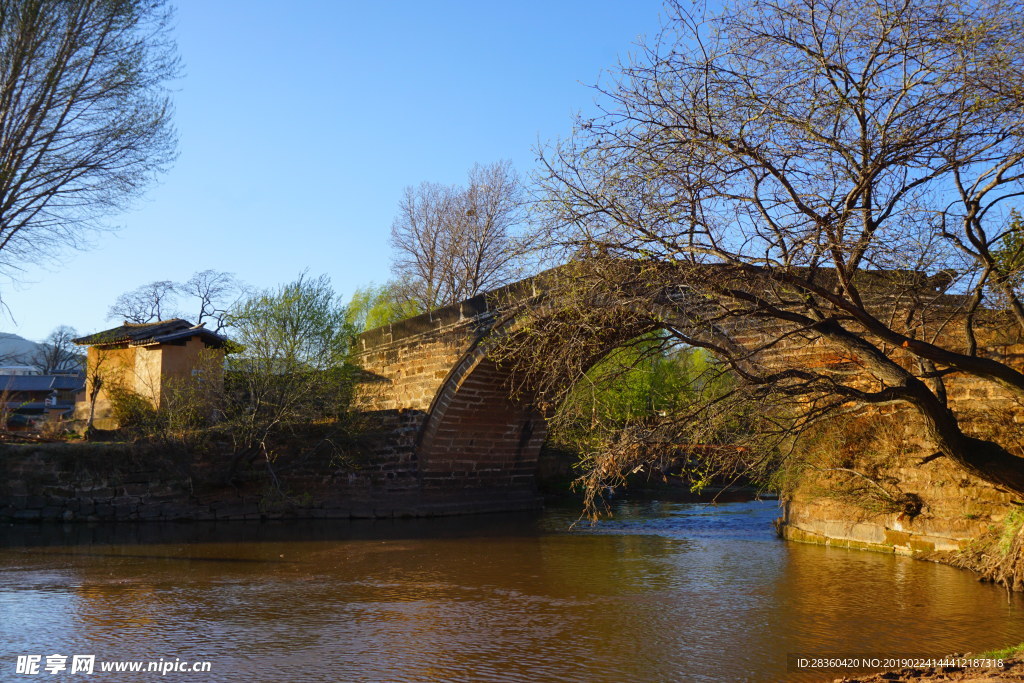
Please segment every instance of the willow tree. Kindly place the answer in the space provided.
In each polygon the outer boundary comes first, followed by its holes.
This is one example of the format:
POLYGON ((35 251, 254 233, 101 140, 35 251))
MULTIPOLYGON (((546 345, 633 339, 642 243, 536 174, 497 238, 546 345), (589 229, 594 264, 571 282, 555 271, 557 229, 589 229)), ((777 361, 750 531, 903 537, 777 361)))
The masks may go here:
POLYGON ((27 262, 51 258, 63 247, 80 245, 88 231, 103 227, 103 219, 126 208, 174 157, 175 138, 166 84, 178 71, 175 46, 169 34, 169 11, 162 0, 0 0, 0 267, 10 276, 27 262))
MULTIPOLYGON (((947 3, 934 0, 769 0, 761 3, 727 2, 713 9, 673 3, 659 39, 643 45, 606 86, 598 86, 601 115, 579 120, 572 137, 543 151, 547 246, 577 261, 578 282, 562 294, 589 292, 584 309, 631 310, 637 327, 664 327, 673 342, 708 349, 728 364, 749 396, 793 401, 822 415, 838 409, 895 404, 915 410, 936 451, 982 479, 1024 494, 1024 462, 1011 442, 972 430, 947 387, 965 378, 994 387, 1011 403, 1024 400, 1024 373, 993 350, 992 343, 1018 343, 1024 334, 1024 310, 1018 289, 1020 223, 1012 219, 1024 189, 1024 110, 1017 76, 1024 61, 1020 2, 947 3), (843 362, 824 368, 764 361, 773 349, 810 344, 828 348, 843 362), (744 326, 758 333, 744 340, 720 331, 744 326)), ((603 329, 596 312, 575 318, 603 329)), ((548 348, 544 358, 569 363, 548 348)))

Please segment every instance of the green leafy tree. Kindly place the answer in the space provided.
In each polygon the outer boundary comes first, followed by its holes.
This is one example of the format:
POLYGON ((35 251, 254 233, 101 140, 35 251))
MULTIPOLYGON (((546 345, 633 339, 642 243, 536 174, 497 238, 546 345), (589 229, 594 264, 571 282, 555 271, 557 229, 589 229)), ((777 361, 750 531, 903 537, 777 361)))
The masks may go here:
POLYGON ((1024 279, 1024 221, 1017 210, 1012 210, 1005 230, 997 238, 992 249, 993 265, 992 276, 996 296, 1006 287, 1015 292, 1019 291, 1024 279))
POLYGON ((347 321, 356 333, 379 327, 414 316, 422 312, 411 300, 401 294, 398 287, 395 283, 390 282, 383 285, 370 285, 355 290, 346 308, 347 321))
POLYGON ((268 440, 277 434, 319 421, 336 420, 345 414, 350 401, 352 372, 346 361, 353 332, 346 308, 339 300, 326 276, 311 278, 304 274, 293 282, 256 293, 241 301, 230 314, 229 323, 239 350, 229 357, 224 410, 226 427, 235 441, 237 451, 261 452, 270 458, 268 440))
MULTIPOLYGON (((724 397, 736 382, 727 367, 700 348, 673 348, 664 335, 652 333, 638 338, 615 350, 585 373, 564 398, 549 422, 549 444, 558 449, 573 451, 581 456, 581 466, 584 470, 597 468, 607 472, 626 459, 635 467, 645 460, 636 456, 657 451, 659 467, 668 469, 678 461, 679 448, 687 445, 712 446, 732 443, 747 424, 741 411, 690 432, 691 438, 685 439, 681 430, 670 428, 681 416, 687 416, 697 405, 724 397)), ((680 471, 683 476, 693 475, 693 469, 680 471)))

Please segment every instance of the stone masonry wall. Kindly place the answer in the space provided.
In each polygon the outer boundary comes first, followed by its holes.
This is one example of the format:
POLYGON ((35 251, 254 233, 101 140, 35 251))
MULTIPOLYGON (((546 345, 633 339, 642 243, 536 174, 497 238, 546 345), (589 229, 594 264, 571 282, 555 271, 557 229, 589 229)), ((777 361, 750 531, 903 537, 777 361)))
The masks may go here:
MULTIPOLYGON (((922 466, 913 466, 913 461, 919 461, 922 451, 905 456, 898 465, 885 473, 899 480, 899 489, 918 495, 923 503, 920 514, 910 515, 901 510, 878 511, 857 502, 825 492, 818 482, 809 482, 786 500, 780 531, 789 540, 906 554, 961 550, 1000 523, 1008 513, 1012 497, 977 479, 965 474, 956 466, 938 459, 922 466)), ((841 488, 849 483, 833 478, 831 485, 841 488)))
POLYGON ((357 361, 364 373, 358 394, 360 408, 377 417, 383 434, 386 424, 400 416, 408 420, 410 429, 392 439, 392 456, 407 460, 417 465, 425 496, 470 496, 536 496, 535 474, 538 454, 545 434, 543 421, 528 408, 510 401, 504 375, 484 355, 481 345, 496 318, 491 299, 480 297, 363 334, 357 341, 357 361))
MULTIPOLYGON (((842 416, 821 428, 827 437, 810 446, 809 466, 800 475, 796 487, 788 491, 780 531, 787 539, 908 554, 960 549, 1002 522, 1014 501, 1019 499, 971 475, 944 457, 932 457, 935 451, 913 409, 867 407, 852 423, 857 436, 844 450, 842 416), (921 511, 908 513, 894 504, 887 506, 880 489, 859 475, 865 475, 896 497, 909 494, 921 501, 921 511)), ((1024 440, 1020 437, 1024 416, 1024 405, 996 383, 957 373, 946 378, 947 402, 967 434, 993 439, 1024 453, 1024 440)), ((775 346, 770 364, 839 372, 846 378, 864 372, 858 359, 817 339, 809 344, 798 337, 786 344, 775 346)), ((995 319, 977 331, 982 354, 1017 368, 1024 368, 1024 343, 1011 327, 995 319)), ((947 321, 937 342, 950 349, 966 349, 962 325, 947 321)), ((891 358, 911 369, 916 360, 902 349, 887 347, 891 358)), ((751 328, 735 335, 741 343, 753 344, 764 331, 751 328)), ((862 389, 877 390, 882 387, 863 374, 862 389)))
MULTIPOLYGON (((339 462, 334 454, 324 451, 281 456, 274 463, 278 485, 261 459, 233 467, 230 457, 198 459, 185 453, 135 448, 128 444, 98 444, 0 445, 0 521, 145 521, 378 518, 405 516, 427 516, 535 508, 535 498, 508 496, 425 496, 415 466, 398 458, 364 454, 352 461, 339 462)), ((398 432, 409 431, 410 425, 392 424, 398 432)))
MULTIPOLYGON (((842 445, 828 439, 811 447, 818 450, 812 459, 867 474, 893 494, 911 494, 921 501, 920 513, 911 514, 901 509, 886 509, 880 497, 872 495, 872 485, 861 482, 850 472, 805 472, 797 488, 788 496, 780 530, 786 539, 907 554, 960 550, 992 529, 997 528, 1019 498, 969 474, 945 457, 933 457, 934 449, 913 411, 908 409, 860 417, 859 426, 866 431, 845 456, 842 445), (851 489, 860 492, 855 495, 843 495, 851 489)), ((950 406, 959 414, 967 431, 982 438, 997 436, 1002 443, 1024 445, 1017 435, 1024 420, 1024 409, 995 384, 968 377, 955 377, 948 382, 950 406)), ((1001 349, 1007 362, 1020 363, 1024 346, 1001 349)))
POLYGON ((474 339, 476 328, 468 321, 463 324, 455 324, 441 330, 433 330, 374 346, 356 355, 356 361, 364 372, 359 391, 359 408, 369 411, 416 410, 427 413, 436 393, 460 358, 465 354, 474 339))

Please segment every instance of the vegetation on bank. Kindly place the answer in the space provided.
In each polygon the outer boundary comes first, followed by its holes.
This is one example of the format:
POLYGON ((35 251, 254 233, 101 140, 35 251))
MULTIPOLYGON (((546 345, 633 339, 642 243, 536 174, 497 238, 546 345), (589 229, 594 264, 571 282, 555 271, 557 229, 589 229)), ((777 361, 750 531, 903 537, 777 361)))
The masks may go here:
POLYGON ((1018 504, 1012 508, 1000 524, 993 525, 987 534, 977 539, 965 549, 952 555, 949 559, 951 564, 977 572, 982 580, 1000 585, 1011 591, 1024 591, 1024 506, 1018 504))
POLYGON ((771 487, 785 497, 791 497, 801 489, 812 497, 832 499, 874 515, 900 513, 912 518, 921 511, 924 502, 899 479, 896 473, 907 461, 911 448, 908 437, 917 427, 912 414, 897 411, 893 413, 865 412, 835 416, 828 420, 808 426, 788 451, 788 457, 779 461, 778 466, 770 478, 771 487))
POLYGON ((978 658, 1001 659, 1005 660, 1013 657, 1024 656, 1024 642, 1020 643, 1020 644, 996 650, 988 651, 977 655, 978 658))
POLYGON ((233 464, 233 470, 262 458, 276 482, 273 464, 280 451, 327 451, 335 462, 349 462, 359 420, 352 411, 353 390, 358 370, 348 360, 354 329, 347 312, 325 276, 313 278, 304 274, 294 281, 271 289, 250 293, 227 312, 226 321, 232 331, 232 349, 225 360, 216 352, 202 358, 189 379, 168 382, 158 406, 124 386, 107 386, 121 436, 139 442, 158 442, 181 446, 197 454, 214 453, 233 464))
POLYGON ((611 351, 586 371, 552 403, 549 415, 547 449, 577 454, 575 488, 582 491, 588 512, 593 516, 602 512, 605 493, 630 484, 669 483, 697 492, 712 484, 726 485, 740 483, 768 487, 772 473, 771 458, 754 457, 751 448, 756 429, 754 416, 728 398, 737 381, 727 368, 702 349, 669 347, 657 331, 638 336, 611 351), (691 420, 694 410, 711 402, 720 404, 713 418, 700 421, 691 420))

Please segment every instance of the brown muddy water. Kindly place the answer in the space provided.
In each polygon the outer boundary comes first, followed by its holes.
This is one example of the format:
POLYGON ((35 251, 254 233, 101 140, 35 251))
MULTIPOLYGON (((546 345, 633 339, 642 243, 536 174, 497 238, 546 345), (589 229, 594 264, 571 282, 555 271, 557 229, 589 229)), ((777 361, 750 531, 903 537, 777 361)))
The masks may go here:
POLYGON ((0 680, 363 681, 728 681, 829 680, 844 672, 799 673, 789 669, 787 655, 934 655, 990 649, 1024 641, 1024 601, 956 569, 889 555, 787 543, 776 538, 770 521, 779 513, 773 500, 714 505, 651 501, 618 502, 614 517, 593 528, 568 529, 579 509, 571 504, 540 513, 423 520, 95 526, 0 526, 0 680), (55 654, 96 656, 95 674, 16 674, 18 656, 55 654), (207 673, 101 673, 102 661, 210 661, 207 673))

